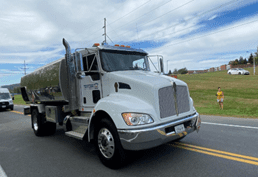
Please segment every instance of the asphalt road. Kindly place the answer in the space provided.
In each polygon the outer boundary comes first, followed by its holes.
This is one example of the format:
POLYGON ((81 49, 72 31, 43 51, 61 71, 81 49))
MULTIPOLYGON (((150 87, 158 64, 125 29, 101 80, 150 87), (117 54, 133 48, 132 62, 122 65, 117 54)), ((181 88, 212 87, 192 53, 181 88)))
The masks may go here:
POLYGON ((106 176, 114 177, 129 176, 175 176, 179 177, 184 176, 196 176, 200 177, 223 176, 248 176, 253 177, 258 176, 258 119, 246 119, 212 116, 202 116, 202 123, 200 132, 190 134, 178 143, 170 143, 148 150, 136 152, 132 153, 132 157, 127 165, 120 169, 116 170, 112 170, 102 165, 98 158, 95 150, 92 144, 65 136, 62 127, 58 126, 56 134, 52 136, 40 137, 35 136, 31 127, 30 117, 22 115, 22 107, 16 106, 14 111, 0 111, 0 177, 4 176, 13 177, 47 177, 57 177, 106 176))

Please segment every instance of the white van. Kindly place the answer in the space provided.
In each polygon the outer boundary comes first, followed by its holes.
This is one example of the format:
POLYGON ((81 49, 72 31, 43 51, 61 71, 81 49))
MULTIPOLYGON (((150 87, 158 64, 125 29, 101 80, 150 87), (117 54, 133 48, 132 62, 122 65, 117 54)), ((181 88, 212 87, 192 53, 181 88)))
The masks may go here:
POLYGON ((10 93, 8 89, 6 88, 0 88, 0 109, 8 109, 8 108, 12 110, 14 109, 13 101, 11 101, 15 98, 12 98, 10 93))

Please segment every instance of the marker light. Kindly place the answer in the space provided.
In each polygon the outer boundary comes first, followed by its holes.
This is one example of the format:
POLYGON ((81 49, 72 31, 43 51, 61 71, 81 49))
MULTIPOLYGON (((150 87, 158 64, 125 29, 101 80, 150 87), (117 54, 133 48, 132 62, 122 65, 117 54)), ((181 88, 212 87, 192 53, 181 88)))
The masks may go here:
POLYGON ((120 45, 120 47, 126 47, 124 45, 120 45))
POLYGON ((93 47, 96 47, 100 45, 99 43, 94 43, 93 47))
POLYGON ((114 46, 118 46, 119 48, 119 44, 115 44, 114 46))
POLYGON ((126 46, 126 48, 130 48, 130 46, 126 46))

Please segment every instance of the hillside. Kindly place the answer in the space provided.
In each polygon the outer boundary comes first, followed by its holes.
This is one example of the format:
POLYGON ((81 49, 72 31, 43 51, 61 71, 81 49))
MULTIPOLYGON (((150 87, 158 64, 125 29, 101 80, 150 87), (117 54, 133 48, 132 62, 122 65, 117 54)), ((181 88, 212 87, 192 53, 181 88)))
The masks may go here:
MULTIPOLYGON (((246 117, 258 118, 258 108, 257 110, 258 102, 258 75, 253 76, 253 68, 246 68, 252 75, 228 75, 226 71, 220 71, 201 74, 189 75, 178 75, 178 79, 185 81, 188 84, 191 97, 193 98, 195 106, 197 110, 200 114, 217 115, 225 116, 246 117), (224 110, 219 110, 219 106, 216 100, 216 95, 218 87, 221 87, 221 89, 224 93, 225 97, 224 102, 224 110)), ((256 69, 256 73, 258 73, 257 68, 256 69)))
POLYGON ((10 91, 17 87, 20 87, 20 84, 18 82, 17 84, 7 85, 1 86, 1 88, 8 88, 10 91))

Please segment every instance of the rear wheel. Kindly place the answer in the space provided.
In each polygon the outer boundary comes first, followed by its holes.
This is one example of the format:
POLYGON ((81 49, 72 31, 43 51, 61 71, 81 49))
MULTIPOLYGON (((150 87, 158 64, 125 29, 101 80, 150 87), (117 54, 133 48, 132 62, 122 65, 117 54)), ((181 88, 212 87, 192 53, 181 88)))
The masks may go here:
POLYGON ((96 128, 95 134, 94 139, 95 137, 95 146, 98 153, 98 155, 102 163, 106 166, 113 169, 116 169, 120 167, 124 164, 126 160, 126 156, 125 151, 122 146, 115 126, 112 122, 107 119, 103 119, 98 125, 96 128))
POLYGON ((229 75, 231 75, 231 72, 229 72, 229 75))
POLYGON ((56 124, 54 123, 48 122, 44 123, 44 115, 40 114, 37 109, 33 109, 32 111, 31 118, 32 128, 36 136, 38 136, 51 135, 55 133, 56 129, 56 124))

